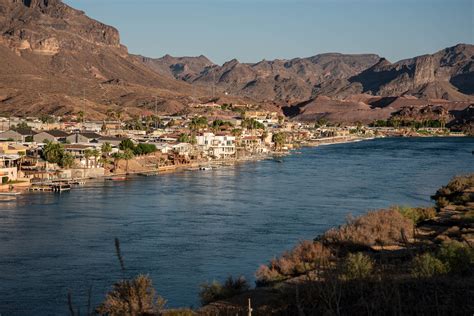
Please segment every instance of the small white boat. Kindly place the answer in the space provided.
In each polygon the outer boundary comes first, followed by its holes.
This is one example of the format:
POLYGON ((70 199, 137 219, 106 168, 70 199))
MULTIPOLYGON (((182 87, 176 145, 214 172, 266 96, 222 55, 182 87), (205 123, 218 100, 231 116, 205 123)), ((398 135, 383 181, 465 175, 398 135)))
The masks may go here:
POLYGON ((11 191, 13 192, 0 192, 0 196, 17 196, 21 194, 20 192, 15 192, 11 191))
POLYGON ((198 168, 200 169, 198 170, 205 171, 212 170, 212 167, 208 166, 207 167, 203 166, 198 168))

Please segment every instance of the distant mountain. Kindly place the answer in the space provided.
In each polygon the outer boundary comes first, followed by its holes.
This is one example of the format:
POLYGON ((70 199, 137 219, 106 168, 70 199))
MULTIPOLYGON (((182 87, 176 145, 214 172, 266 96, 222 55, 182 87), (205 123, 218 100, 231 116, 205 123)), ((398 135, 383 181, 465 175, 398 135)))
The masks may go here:
MULTIPOLYGON (((403 60, 393 64, 382 58, 379 62, 361 73, 348 79, 347 86, 342 86, 343 90, 351 87, 355 92, 384 96, 391 96, 410 95, 422 98, 442 99, 455 101, 468 100, 473 100, 474 90, 474 45, 461 44, 444 49, 434 54, 419 56, 411 59, 403 60)), ((332 95, 337 96, 339 92, 336 88, 332 95)), ((329 83, 325 85, 326 93, 331 84, 329 83)))
POLYGON ((107 109, 127 107, 127 111, 138 113, 157 97, 162 110, 167 111, 166 104, 172 103, 172 109, 183 107, 188 103, 187 96, 191 88, 188 84, 173 79, 155 72, 142 62, 129 55, 125 46, 121 45, 118 31, 114 28, 87 17, 82 11, 76 10, 57 0, 0 0, 0 59, 2 63, 0 69, 0 112, 12 114, 37 114, 41 113, 72 114, 86 108, 88 117, 100 117, 107 109))
POLYGON ((216 65, 206 57, 202 55, 197 57, 173 57, 169 55, 166 55, 160 58, 151 58, 137 55, 136 57, 144 63, 149 67, 160 74, 182 80, 186 80, 193 78, 197 76, 205 69, 209 67, 215 66, 216 65))
POLYGON ((153 109, 166 114, 191 112, 190 103, 213 99, 228 103, 251 103, 267 108, 282 110, 289 116, 304 120, 314 120, 322 117, 341 122, 369 122, 375 119, 386 119, 398 111, 420 118, 428 108, 434 116, 439 110, 438 104, 459 122, 471 122, 472 111, 463 111, 474 101, 474 45, 460 44, 438 52, 392 63, 374 54, 351 55, 332 53, 288 60, 263 60, 257 63, 242 63, 235 59, 218 66, 204 56, 192 57, 174 57, 167 55, 160 58, 152 58, 129 54, 126 47, 121 45, 118 30, 88 17, 83 12, 72 8, 58 0, 0 0, 0 114, 19 115, 38 115, 43 113, 69 115, 85 110, 87 118, 104 118, 108 110, 123 111, 132 115, 150 114, 153 109))
MULTIPOLYGON (((276 100, 290 102, 305 100, 314 95, 313 90, 315 85, 330 80, 345 79, 357 74, 375 64, 381 58, 375 54, 357 55, 347 55, 335 53, 328 53, 306 58, 297 58, 289 60, 274 60, 270 61, 264 60, 257 63, 240 63, 236 58, 220 66, 215 65, 202 55, 196 60, 189 59, 181 60, 165 56, 160 61, 160 70, 165 60, 169 60, 166 68, 178 70, 172 72, 175 77, 197 85, 204 86, 216 85, 221 91, 240 96, 252 97, 258 100, 276 100)), ((150 66, 155 67, 157 62, 150 66)))

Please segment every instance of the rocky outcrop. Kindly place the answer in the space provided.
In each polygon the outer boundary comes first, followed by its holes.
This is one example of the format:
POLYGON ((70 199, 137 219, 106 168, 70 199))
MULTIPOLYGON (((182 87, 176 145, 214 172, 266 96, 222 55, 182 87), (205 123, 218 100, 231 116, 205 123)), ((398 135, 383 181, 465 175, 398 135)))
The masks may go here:
POLYGON ((431 55, 425 55, 402 61, 392 64, 385 60, 381 60, 377 64, 355 76, 348 79, 349 83, 354 84, 360 84, 361 88, 360 92, 383 96, 412 95, 423 98, 442 99, 454 101, 458 101, 473 100, 474 84, 474 68, 473 64, 474 56, 474 45, 460 44, 453 47, 447 48, 431 55))

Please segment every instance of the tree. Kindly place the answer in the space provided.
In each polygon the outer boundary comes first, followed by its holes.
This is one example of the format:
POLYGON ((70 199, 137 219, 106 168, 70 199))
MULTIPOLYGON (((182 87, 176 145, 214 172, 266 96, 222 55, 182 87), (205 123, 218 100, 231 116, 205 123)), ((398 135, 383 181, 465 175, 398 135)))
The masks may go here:
POLYGON ((127 149, 126 148, 122 154, 123 159, 126 160, 126 173, 128 173, 129 161, 130 160, 134 158, 134 154, 132 150, 128 148, 127 149))
POLYGON ((255 129, 265 129, 265 128, 264 124, 259 122, 256 120, 252 118, 245 118, 242 122, 242 127, 245 128, 252 130, 255 129))
POLYGON ((84 152, 84 156, 86 160, 86 167, 89 168, 89 161, 90 159, 93 155, 92 150, 88 149, 87 148, 84 152))
POLYGON ((107 157, 109 156, 112 150, 112 147, 110 143, 107 142, 105 143, 101 146, 101 151, 104 156, 107 157))
POLYGON ((196 131, 202 128, 204 128, 208 126, 208 122, 206 117, 200 116, 202 117, 196 117, 191 120, 190 127, 191 129, 196 131))
POLYGON ((74 164, 74 158, 71 153, 65 152, 62 156, 59 164, 60 164, 61 167, 66 168, 71 168, 74 164))
POLYGON ((285 144, 286 140, 286 136, 284 133, 280 132, 279 133, 275 133, 272 137, 272 141, 276 144, 275 145, 276 150, 281 150, 282 146, 285 144))
POLYGON ((119 161, 122 159, 123 159, 123 154, 119 152, 115 152, 117 153, 112 154, 112 158, 114 159, 113 164, 114 162, 114 172, 115 172, 118 166, 119 161))
POLYGON ((85 117, 85 113, 83 111, 79 111, 77 115, 78 117, 78 121, 83 122, 84 122, 85 117))
POLYGON ((135 147, 133 151, 135 155, 143 155, 152 153, 156 151, 157 150, 155 145, 154 144, 150 144, 140 143, 135 147))
POLYGON ((133 151, 135 147, 135 144, 129 139, 124 139, 119 145, 120 150, 124 150, 129 149, 133 151))
POLYGON ((19 123, 13 128, 11 129, 15 130, 29 130, 33 129, 25 122, 23 121, 19 123))
POLYGON ((18 162, 18 172, 22 172, 21 171, 22 164, 25 156, 25 153, 23 152, 18 152, 19 157, 20 155, 18 162))
POLYGON ((101 152, 98 149, 94 148, 92 151, 92 155, 94 158, 94 164, 97 169, 98 158, 101 156, 101 152))
POLYGON ((60 163, 61 159, 64 154, 64 150, 63 146, 59 143, 55 143, 53 142, 47 141, 45 147, 43 148, 42 155, 45 160, 51 163, 60 163))

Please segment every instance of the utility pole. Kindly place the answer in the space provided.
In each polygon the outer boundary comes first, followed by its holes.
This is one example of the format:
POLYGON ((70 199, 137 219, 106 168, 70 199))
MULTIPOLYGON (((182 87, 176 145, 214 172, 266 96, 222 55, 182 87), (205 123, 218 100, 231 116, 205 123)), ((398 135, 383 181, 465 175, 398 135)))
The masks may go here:
POLYGON ((155 129, 159 128, 157 126, 158 122, 157 107, 157 98, 155 95, 155 129))
POLYGON ((253 310, 251 306, 251 300, 249 297, 248 302, 248 316, 252 316, 252 312, 253 310))
POLYGON ((213 80, 212 93, 212 97, 214 100, 215 96, 215 90, 216 78, 215 71, 213 71, 213 80))
POLYGON ((85 93, 85 87, 83 90, 83 110, 82 125, 82 129, 85 130, 85 114, 86 102, 85 95, 86 91, 85 93))

